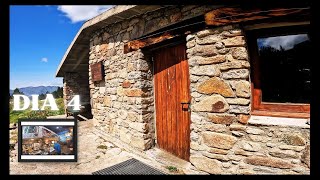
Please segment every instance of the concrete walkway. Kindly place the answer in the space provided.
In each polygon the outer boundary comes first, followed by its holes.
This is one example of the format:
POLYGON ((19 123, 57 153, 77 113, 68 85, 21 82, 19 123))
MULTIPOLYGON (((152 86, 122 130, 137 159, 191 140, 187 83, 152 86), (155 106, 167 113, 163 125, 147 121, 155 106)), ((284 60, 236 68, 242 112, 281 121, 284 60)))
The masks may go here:
POLYGON ((10 151, 10 174, 92 174, 92 172, 106 168, 129 159, 134 158, 159 170, 167 174, 204 174, 204 173, 196 171, 190 163, 179 159, 169 154, 155 148, 142 153, 136 152, 125 147, 120 144, 109 140, 106 135, 94 128, 92 121, 82 121, 78 123, 78 162, 17 162, 17 143, 14 149, 10 151), (177 167, 178 171, 170 172, 168 166, 177 167))

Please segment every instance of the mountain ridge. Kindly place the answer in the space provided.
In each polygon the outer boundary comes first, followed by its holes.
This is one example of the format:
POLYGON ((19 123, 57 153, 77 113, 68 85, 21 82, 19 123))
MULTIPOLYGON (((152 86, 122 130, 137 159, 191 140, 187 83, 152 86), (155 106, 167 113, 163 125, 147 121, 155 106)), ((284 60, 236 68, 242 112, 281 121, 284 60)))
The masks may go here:
MULTIPOLYGON (((34 94, 38 94, 38 95, 42 94, 46 94, 46 92, 51 93, 54 91, 56 91, 58 87, 61 87, 59 86, 29 86, 25 87, 19 88, 18 87, 19 91, 28 96, 30 96, 34 94)), ((10 89, 10 94, 11 96, 13 92, 14 91, 10 89)))

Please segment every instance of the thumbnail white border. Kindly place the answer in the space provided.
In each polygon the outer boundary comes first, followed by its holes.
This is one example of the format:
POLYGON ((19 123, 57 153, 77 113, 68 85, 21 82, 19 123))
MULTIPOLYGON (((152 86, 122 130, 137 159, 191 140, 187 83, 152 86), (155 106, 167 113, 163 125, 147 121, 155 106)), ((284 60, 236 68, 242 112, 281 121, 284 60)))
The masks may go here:
POLYGON ((45 122, 41 121, 43 122, 21 122, 22 127, 23 126, 30 125, 47 125, 60 126, 64 126, 62 125, 68 126, 66 125, 74 126, 74 122, 58 122, 60 121, 52 122, 45 122))
POLYGON ((21 155, 21 159, 30 159, 34 160, 38 159, 36 160, 45 159, 75 159, 75 156, 73 155, 21 155))

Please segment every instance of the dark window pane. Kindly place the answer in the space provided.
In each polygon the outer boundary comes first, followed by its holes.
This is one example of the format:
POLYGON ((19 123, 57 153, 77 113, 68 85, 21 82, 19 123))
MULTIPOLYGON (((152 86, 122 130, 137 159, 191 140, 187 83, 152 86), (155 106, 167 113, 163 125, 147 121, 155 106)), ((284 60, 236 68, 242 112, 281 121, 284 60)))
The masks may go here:
POLYGON ((296 35, 276 36, 264 38, 258 38, 257 41, 261 65, 261 78, 262 100, 264 102, 293 103, 310 103, 311 94, 310 79, 310 64, 312 58, 311 55, 311 44, 307 34, 294 34, 296 35))

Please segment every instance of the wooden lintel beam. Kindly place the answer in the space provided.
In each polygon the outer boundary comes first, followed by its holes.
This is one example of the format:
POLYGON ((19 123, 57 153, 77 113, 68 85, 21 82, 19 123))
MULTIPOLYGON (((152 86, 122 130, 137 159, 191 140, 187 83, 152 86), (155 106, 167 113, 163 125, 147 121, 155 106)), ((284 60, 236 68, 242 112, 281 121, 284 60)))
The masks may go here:
POLYGON ((75 65, 72 69, 73 72, 81 63, 83 58, 88 54, 90 53, 86 50, 83 50, 80 55, 78 59, 77 60, 76 64, 75 65))
POLYGON ((226 8, 221 8, 213 10, 205 14, 205 21, 206 25, 211 25, 218 26, 225 25, 233 23, 245 22, 247 21, 264 19, 274 17, 284 16, 288 15, 305 13, 306 12, 308 13, 310 9, 306 8, 300 8, 302 9, 294 8, 282 8, 266 9, 268 10, 262 9, 243 9, 239 8, 225 7, 226 8))
POLYGON ((118 15, 114 15, 115 17, 120 19, 122 20, 126 19, 118 15))
POLYGON ((178 34, 171 34, 167 32, 159 36, 153 37, 148 38, 139 40, 134 40, 129 42, 124 45, 124 53, 127 53, 133 51, 149 46, 163 41, 166 40, 179 36, 178 34))
MULTIPOLYGON (((69 68, 72 67, 72 68, 77 64, 65 64, 65 66, 69 68)), ((88 66, 88 64, 79 64, 78 67, 83 67, 88 66)))
POLYGON ((129 9, 129 11, 131 11, 135 13, 141 14, 142 13, 138 10, 131 8, 133 9, 129 9))

